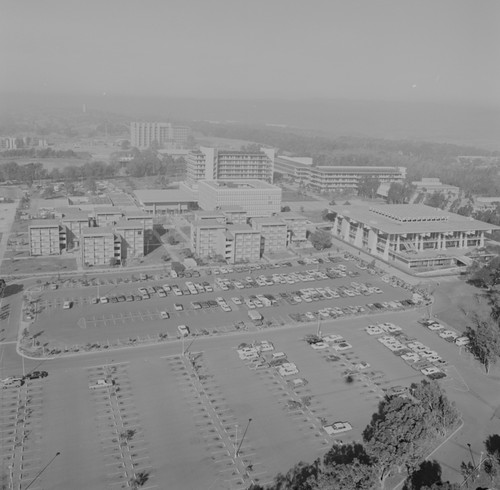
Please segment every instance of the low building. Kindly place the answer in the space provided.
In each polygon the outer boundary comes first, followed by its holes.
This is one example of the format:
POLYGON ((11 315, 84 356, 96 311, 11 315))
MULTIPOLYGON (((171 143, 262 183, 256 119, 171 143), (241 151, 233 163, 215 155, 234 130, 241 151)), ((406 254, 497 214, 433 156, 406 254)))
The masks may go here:
POLYGON ((215 220, 216 222, 225 224, 227 221, 226 216, 222 212, 217 210, 213 211, 207 211, 199 210, 193 213, 194 217, 194 221, 198 221, 215 220))
POLYGON ((72 210, 65 213, 61 220, 62 224, 66 227, 67 231, 67 238, 68 250, 79 246, 81 234, 83 229, 89 227, 90 225, 89 213, 82 211, 72 210))
POLYGON ((427 194, 431 194, 437 192, 442 193, 448 195, 448 194, 454 197, 458 196, 460 189, 459 187, 445 184, 442 183, 439 178, 422 178, 421 181, 413 181, 412 183, 416 188, 416 192, 423 192, 427 194))
POLYGON ((226 223, 213 218, 212 219, 207 218, 191 222, 191 249, 199 258, 208 258, 218 256, 224 257, 225 253, 225 240, 224 236, 226 229, 226 223))
POLYGON ((110 206, 95 206, 94 211, 95 222, 98 227, 104 227, 113 225, 122 219, 123 213, 121 209, 116 207, 110 206))
POLYGON ((464 255, 473 249, 484 246, 485 234, 495 230, 500 230, 500 227, 425 205, 395 204, 397 205, 374 205, 370 206, 356 205, 332 206, 329 211, 335 216, 331 232, 336 237, 387 261, 393 261, 407 268, 416 270, 460 266, 468 262, 464 255))
POLYGON ((248 214, 241 206, 221 206, 220 210, 226 218, 227 222, 233 224, 247 224, 248 214))
POLYGON ((376 179, 381 183, 402 183, 406 177, 406 167, 378 166, 343 166, 327 165, 315 166, 311 158, 290 157, 279 155, 275 160, 274 170, 297 182, 302 182, 303 184, 311 187, 318 191, 322 191, 343 190, 348 189, 357 190, 360 180, 365 177, 376 179))
POLYGON ((192 208, 196 201, 196 197, 184 188, 182 189, 167 189, 163 190, 153 189, 155 190, 144 189, 133 191, 139 205, 145 213, 155 215, 180 213, 185 212, 192 208))
POLYGON ((80 243, 82 258, 82 263, 87 266, 100 265, 109 265, 114 261, 121 262, 122 258, 122 237, 114 231, 112 227, 91 227, 83 229, 80 243))
POLYGON ((66 232, 65 227, 60 224, 58 220, 47 219, 45 220, 33 220, 29 226, 29 238, 30 256, 60 255, 62 251, 66 249, 66 232))
POLYGON ((145 230, 152 230, 153 228, 154 221, 153 217, 149 214, 138 210, 137 211, 127 210, 124 215, 124 219, 131 222, 143 224, 142 225, 145 230))
POLYGON ((288 242, 288 231, 287 224, 279 218, 271 217, 264 218, 253 218, 251 221, 252 228, 261 234, 261 255, 277 252, 281 252, 286 249, 288 242))
POLYGON ((213 180, 211 181, 198 181, 198 202, 200 207, 204 210, 215 210, 222 209, 233 206, 238 206, 247 213, 248 217, 266 217, 280 212, 281 208, 281 203, 282 189, 279 187, 264 181, 254 180, 246 180, 224 181, 213 180))

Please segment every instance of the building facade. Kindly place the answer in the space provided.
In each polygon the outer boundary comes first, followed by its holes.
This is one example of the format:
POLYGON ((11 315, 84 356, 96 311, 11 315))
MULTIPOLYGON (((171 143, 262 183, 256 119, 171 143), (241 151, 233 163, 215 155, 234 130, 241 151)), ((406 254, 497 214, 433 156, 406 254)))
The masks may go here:
POLYGON ((130 130, 131 146, 141 149, 149 148, 152 144, 156 144, 160 148, 181 146, 185 144, 190 134, 190 128, 185 126, 174 125, 170 123, 158 122, 132 122, 130 125, 130 130))
POLYGON ((87 266, 100 265, 110 265, 113 259, 121 263, 122 257, 122 238, 110 227, 91 227, 83 230, 81 238, 81 247, 82 263, 87 266))
POLYGON ((391 205, 365 206, 358 205, 342 206, 333 206, 330 210, 335 216, 331 233, 336 237, 387 261, 394 261, 405 267, 416 270, 459 266, 467 263, 466 253, 474 248, 483 247, 485 242, 485 233, 500 229, 496 226, 424 205, 391 205))
POLYGON ((282 156, 278 156, 275 160, 275 171, 281 173, 287 177, 303 184, 311 187, 318 191, 322 191, 343 190, 348 189, 357 190, 360 180, 364 177, 368 177, 376 179, 381 183, 402 183, 406 177, 406 167, 401 167, 381 166, 377 167, 373 166, 314 166, 311 158, 297 158, 282 156))
POLYGON ((192 185, 201 180, 233 180, 237 179, 256 180, 260 180, 271 183, 273 179, 275 150, 262 148, 259 152, 251 152, 232 150, 221 150, 214 148, 202 147, 198 150, 190 152, 187 156, 186 179, 187 183, 192 185))
POLYGON ((236 181, 199 181, 198 186, 198 203, 201 208, 205 210, 212 210, 221 209, 228 207, 237 206, 247 213, 248 217, 265 217, 270 216, 281 211, 281 201, 282 189, 278 187, 263 181, 253 180, 240 180, 236 181))
POLYGON ((196 202, 196 197, 189 191, 177 189, 154 190, 138 190, 134 191, 137 203, 141 207, 143 212, 150 215, 176 214, 188 211, 196 202))
POLYGON ((60 224, 59 221, 47 219, 34 221, 29 226, 29 239, 30 255, 33 256, 56 255, 60 255, 62 251, 66 249, 66 232, 65 227, 60 224))
POLYGON ((225 222, 215 218, 206 218, 193 221, 191 224, 191 249, 199 258, 206 258, 218 256, 225 256, 225 238, 226 224, 225 222))
POLYGON ((281 213, 279 216, 282 221, 286 223, 288 230, 288 244, 298 244, 303 243, 307 241, 307 219, 300 215, 289 212, 287 213, 281 213))
POLYGON ((141 222, 137 222, 125 220, 122 220, 115 225, 116 232, 122 239, 122 248, 121 255, 123 259, 139 258, 144 256, 145 252, 145 234, 146 232, 144 226, 141 222))
POLYGON ((253 218, 251 221, 252 228, 261 234, 261 253, 262 255, 271 253, 284 251, 286 249, 288 241, 288 231, 287 224, 279 218, 253 218))
POLYGON ((259 260, 261 256, 261 233, 253 229, 249 225, 243 224, 236 224, 234 225, 229 225, 225 234, 225 247, 224 256, 227 262, 231 264, 247 262, 255 262, 259 260))

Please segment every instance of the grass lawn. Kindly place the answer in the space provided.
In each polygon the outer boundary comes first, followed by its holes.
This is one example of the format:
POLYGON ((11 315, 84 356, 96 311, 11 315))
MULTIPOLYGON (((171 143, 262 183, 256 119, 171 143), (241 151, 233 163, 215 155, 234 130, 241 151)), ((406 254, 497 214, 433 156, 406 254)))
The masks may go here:
POLYGON ((297 202, 318 201, 315 198, 307 195, 299 194, 299 192, 291 190, 283 190, 282 195, 282 202, 297 202))
POLYGON ((77 263, 75 258, 43 257, 38 258, 8 259, 3 261, 0 267, 0 272, 3 274, 15 274, 40 273, 44 272, 49 273, 54 273, 75 270, 77 269, 77 263))

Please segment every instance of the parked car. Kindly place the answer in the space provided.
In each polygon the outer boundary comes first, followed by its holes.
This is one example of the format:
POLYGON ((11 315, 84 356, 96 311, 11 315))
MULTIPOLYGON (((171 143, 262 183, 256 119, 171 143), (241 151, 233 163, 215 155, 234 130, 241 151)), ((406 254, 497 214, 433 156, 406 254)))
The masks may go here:
POLYGON ((170 317, 169 313, 165 311, 161 311, 160 313, 160 317, 163 319, 169 319, 170 317))
POLYGON ((34 380, 35 379, 44 378, 48 376, 48 372, 46 371, 32 371, 32 372, 25 375, 25 378, 28 379, 34 380))
POLYGON ((185 325, 179 325, 177 328, 181 336, 188 336, 189 334, 189 328, 185 325))

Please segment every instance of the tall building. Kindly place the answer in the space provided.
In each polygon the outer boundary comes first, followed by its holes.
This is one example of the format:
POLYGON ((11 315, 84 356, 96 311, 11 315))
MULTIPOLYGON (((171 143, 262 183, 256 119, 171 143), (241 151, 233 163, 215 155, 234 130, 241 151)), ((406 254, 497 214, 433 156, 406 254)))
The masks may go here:
POLYGON ((66 247, 66 234, 65 227, 60 225, 59 221, 47 219, 33 221, 29 226, 29 236, 30 256, 59 255, 66 247))
POLYGON ((312 158, 300 158, 294 157, 280 156, 275 159, 275 171, 280 173, 298 182, 301 182, 314 188, 319 191, 350 189, 356 190, 362 177, 368 177, 376 179, 381 183, 402 183, 406 177, 406 167, 376 166, 314 166, 312 158))
POLYGON ((182 146, 187 140, 190 133, 190 128, 185 126, 174 125, 170 123, 156 122, 131 122, 130 129, 131 146, 141 149, 148 148, 155 142, 160 148, 182 146))
POLYGON ((233 225, 228 225, 225 235, 225 244, 224 257, 228 263, 256 262, 260 259, 261 253, 261 233, 253 229, 249 225, 243 224, 235 224, 233 225))
POLYGON ((293 244, 302 243, 307 240, 307 218, 301 215, 289 212, 285 213, 282 213, 279 215, 280 219, 286 223, 288 228, 288 242, 293 244))
POLYGON ((122 250, 121 254, 124 259, 143 257, 145 249, 145 228, 143 223, 129 220, 122 220, 115 224, 115 229, 118 235, 120 235, 122 239, 122 250))
POLYGON ((226 207, 237 206, 248 213, 248 217, 263 217, 270 216, 281 211, 281 201, 282 189, 279 187, 264 181, 256 180, 237 180, 233 181, 213 180, 202 181, 198 182, 198 203, 201 208, 205 210, 211 210, 222 209, 226 207))
POLYGON ((192 185, 201 180, 223 180, 248 179, 262 180, 271 183, 273 179, 274 163, 274 158, 275 150, 262 148, 261 151, 252 152, 232 150, 221 150, 214 148, 202 147, 198 150, 190 152, 187 156, 186 179, 189 184, 192 185))

